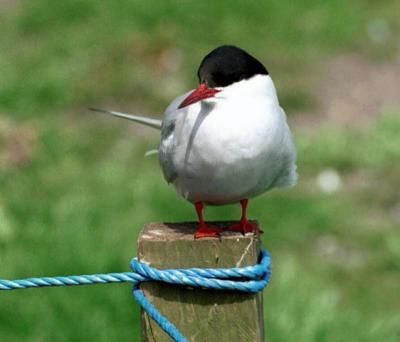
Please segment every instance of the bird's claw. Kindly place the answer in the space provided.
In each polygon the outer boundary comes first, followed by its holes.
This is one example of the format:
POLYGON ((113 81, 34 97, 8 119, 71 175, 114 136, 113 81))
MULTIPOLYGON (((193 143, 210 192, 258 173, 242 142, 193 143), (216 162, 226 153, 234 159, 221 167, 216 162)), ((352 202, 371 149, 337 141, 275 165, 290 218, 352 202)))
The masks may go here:
POLYGON ((208 237, 215 238, 219 238, 222 231, 222 229, 214 227, 202 226, 204 227, 199 227, 194 236, 196 240, 197 239, 204 238, 210 238, 208 237))
POLYGON ((232 231, 239 232, 245 235, 247 233, 253 233, 257 235, 263 233, 263 232, 256 223, 254 223, 246 221, 247 222, 240 222, 236 224, 230 226, 225 230, 230 231, 232 231))

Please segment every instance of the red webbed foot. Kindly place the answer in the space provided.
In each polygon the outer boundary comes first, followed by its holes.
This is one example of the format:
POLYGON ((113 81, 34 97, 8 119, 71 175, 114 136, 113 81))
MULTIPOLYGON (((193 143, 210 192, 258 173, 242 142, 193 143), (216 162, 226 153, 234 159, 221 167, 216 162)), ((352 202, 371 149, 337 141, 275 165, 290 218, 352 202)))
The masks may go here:
POLYGON ((222 229, 215 227, 209 227, 205 222, 203 216, 203 210, 204 206, 202 202, 196 202, 195 205, 196 211, 198 215, 199 223, 199 227, 194 236, 195 239, 206 238, 210 237, 215 238, 219 238, 220 232, 221 234, 222 229))
POLYGON ((232 225, 227 228, 227 231, 231 231, 240 232, 244 234, 248 233, 261 234, 262 232, 257 224, 252 222, 244 221, 246 222, 241 222, 232 225))
POLYGON ((219 238, 221 233, 224 231, 230 231, 239 232, 243 234, 249 233, 260 234, 262 233, 258 225, 247 220, 247 210, 248 200, 243 198, 240 202, 242 209, 242 216, 240 221, 236 224, 234 224, 224 229, 216 227, 209 227, 205 222, 203 216, 203 210, 204 206, 202 202, 196 202, 195 206, 199 221, 199 227, 194 236, 195 239, 206 238, 219 238))
POLYGON ((244 199, 240 201, 240 202, 242 209, 242 216, 240 222, 231 226, 227 228, 227 230, 240 232, 244 234, 249 233, 259 234, 262 233, 262 232, 259 227, 256 223, 249 222, 247 219, 247 213, 248 199, 244 199))
POLYGON ((210 227, 206 225, 204 225, 199 227, 194 236, 196 238, 194 239, 207 238, 209 237, 214 238, 219 238, 220 234, 222 231, 222 229, 215 227, 210 227))

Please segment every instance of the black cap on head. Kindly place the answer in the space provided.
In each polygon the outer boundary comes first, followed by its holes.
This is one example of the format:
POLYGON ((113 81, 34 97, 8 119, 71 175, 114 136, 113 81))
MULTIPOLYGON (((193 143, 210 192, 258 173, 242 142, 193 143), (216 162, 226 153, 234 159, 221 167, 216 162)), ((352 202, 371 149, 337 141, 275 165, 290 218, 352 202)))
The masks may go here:
POLYGON ((248 79, 255 75, 259 74, 268 75, 268 71, 260 62, 245 51, 237 47, 230 45, 224 45, 215 49, 205 56, 200 65, 198 72, 199 82, 204 83, 210 88, 227 86, 233 83, 244 79, 248 79))

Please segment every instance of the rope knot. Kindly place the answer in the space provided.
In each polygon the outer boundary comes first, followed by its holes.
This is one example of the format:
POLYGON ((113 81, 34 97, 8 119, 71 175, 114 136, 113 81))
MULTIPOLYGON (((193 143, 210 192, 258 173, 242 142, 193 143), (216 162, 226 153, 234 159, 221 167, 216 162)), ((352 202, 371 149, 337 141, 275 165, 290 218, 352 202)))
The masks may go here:
POLYGON ((135 257, 131 262, 131 267, 134 272, 141 275, 147 281, 155 281, 167 283, 207 289, 230 290, 234 290, 246 292, 258 292, 263 290, 268 283, 271 275, 271 259, 269 253, 265 251, 261 251, 261 256, 260 263, 252 266, 231 268, 200 268, 178 269, 169 269, 161 270, 154 268, 147 264, 140 262, 135 257))
MULTIPOLYGON (((259 263, 253 266, 230 268, 218 268, 214 269, 208 268, 173 269, 159 270, 139 261, 135 257, 131 262, 131 267, 134 273, 143 277, 143 281, 155 281, 201 288, 207 289, 226 290, 234 290, 253 293, 260 292, 266 287, 269 282, 271 274, 271 258, 268 252, 262 249, 259 263)), ((189 342, 173 324, 156 309, 147 299, 144 294, 140 289, 140 282, 137 282, 134 287, 133 292, 135 298, 151 318, 155 320, 166 333, 176 342, 189 342)))

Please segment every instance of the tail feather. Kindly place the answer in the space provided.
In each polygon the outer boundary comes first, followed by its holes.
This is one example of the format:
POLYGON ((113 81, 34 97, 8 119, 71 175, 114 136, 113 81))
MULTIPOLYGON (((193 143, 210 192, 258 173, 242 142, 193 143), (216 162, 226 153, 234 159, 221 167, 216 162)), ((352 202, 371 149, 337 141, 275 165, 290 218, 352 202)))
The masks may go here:
POLYGON ((145 157, 151 156, 155 154, 158 154, 159 152, 159 150, 157 149, 154 149, 150 150, 145 153, 145 157))
POLYGON ((89 108, 89 110, 98 112, 107 113, 117 117, 126 119, 146 125, 157 129, 161 129, 161 127, 162 121, 158 119, 148 118, 149 117, 140 116, 124 113, 95 108, 89 108))

